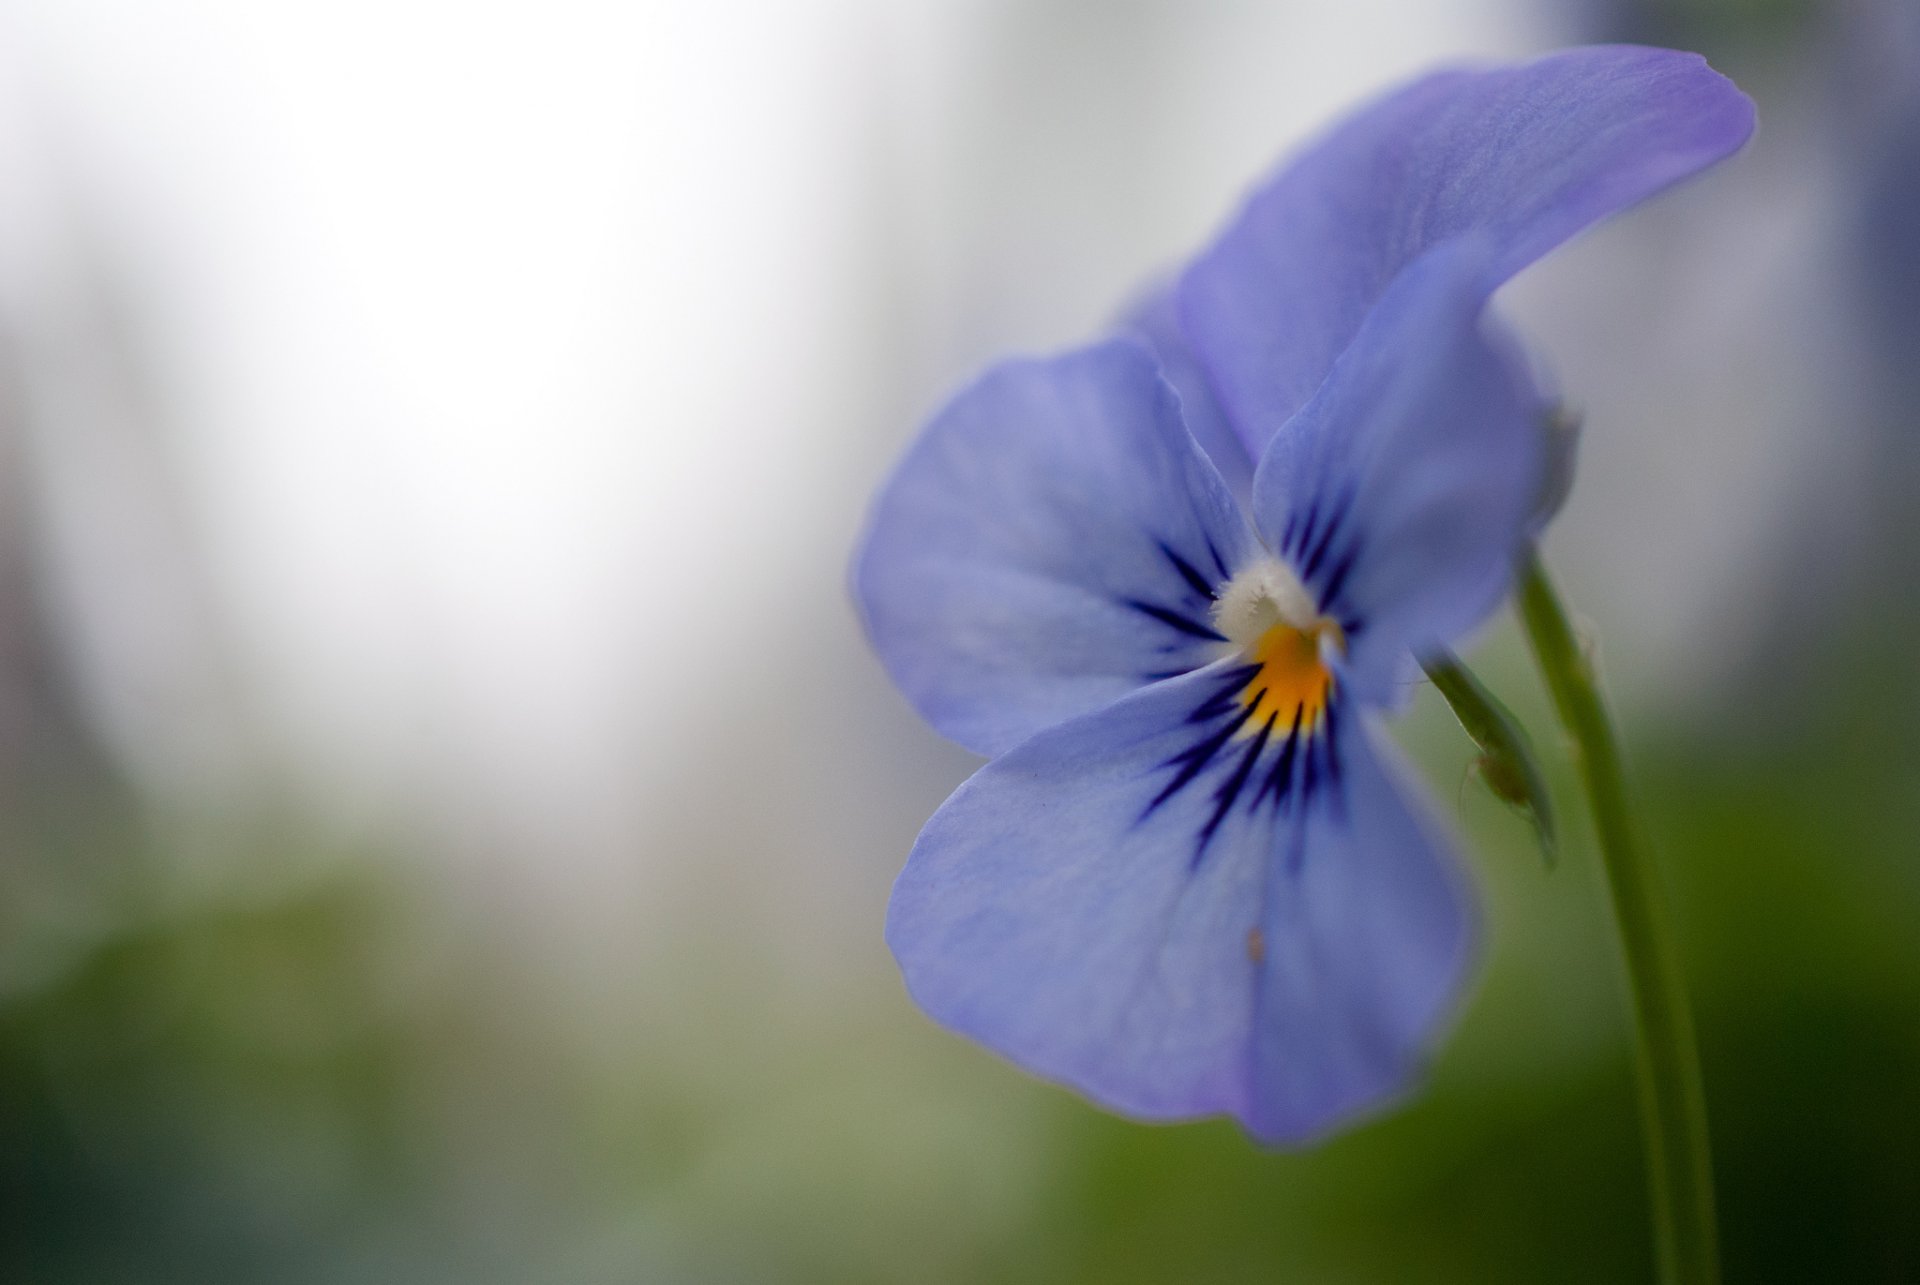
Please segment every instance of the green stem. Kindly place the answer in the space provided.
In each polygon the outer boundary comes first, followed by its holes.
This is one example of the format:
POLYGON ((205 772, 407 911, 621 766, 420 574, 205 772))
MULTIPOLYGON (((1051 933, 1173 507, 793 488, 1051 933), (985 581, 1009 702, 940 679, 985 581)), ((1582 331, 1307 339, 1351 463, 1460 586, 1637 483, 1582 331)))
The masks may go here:
POLYGON ((1520 578, 1519 609, 1528 637, 1562 721, 1573 739, 1602 854, 1637 1024, 1637 1061, 1660 1280, 1668 1285, 1714 1285, 1719 1276, 1710 1156, 1698 1054, 1669 915, 1656 872, 1630 811, 1619 747, 1591 661, 1574 636, 1565 611, 1536 553, 1527 555, 1520 578))

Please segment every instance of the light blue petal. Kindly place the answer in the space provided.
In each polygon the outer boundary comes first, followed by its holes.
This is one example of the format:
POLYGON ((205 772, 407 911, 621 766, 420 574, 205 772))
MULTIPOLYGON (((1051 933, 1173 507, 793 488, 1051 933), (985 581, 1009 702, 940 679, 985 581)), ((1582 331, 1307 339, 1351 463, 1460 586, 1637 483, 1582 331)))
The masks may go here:
POLYGON ((1310 808, 1296 837, 1301 853, 1282 868, 1298 872, 1270 880, 1263 918, 1266 960, 1260 983, 1253 1077, 1260 1088, 1248 1124, 1255 1136, 1274 1142, 1305 1143, 1403 1094, 1421 1070, 1425 1053, 1454 1011, 1477 956, 1477 919, 1458 857, 1389 739, 1367 726, 1345 745, 1340 805, 1310 808))
POLYGON ((1213 595, 1257 545, 1250 528, 1214 469, 1182 424, 1177 399, 1140 343, 1122 338, 1054 358, 1003 362, 958 395, 928 424, 877 498, 854 568, 855 589, 873 645, 899 687, 937 730, 981 754, 999 753, 1044 727, 1089 712, 1142 685, 1211 662, 1224 648, 1209 619, 1213 595))
POLYGON ((1255 192, 1233 223, 1191 267, 1178 287, 1182 327, 1211 377, 1211 386, 1256 460, 1273 433, 1310 398, 1371 309, 1403 268, 1431 248, 1461 235, 1483 235, 1492 246, 1488 290, 1581 229, 1685 178, 1736 150, 1752 132, 1752 102, 1696 55, 1626 45, 1570 49, 1520 66, 1438 72, 1359 111, 1255 192))
POLYGON ((1483 619, 1505 592, 1543 481, 1546 458, 1545 405, 1514 350, 1482 313, 1485 246, 1464 238, 1431 253, 1402 274, 1335 365, 1318 394, 1272 441, 1254 481, 1254 514, 1263 536, 1294 566, 1326 612, 1346 629, 1348 652, 1341 676, 1349 693, 1369 704, 1392 704, 1414 654, 1448 643, 1483 619))
POLYGON ((1430 824, 1416 817, 1349 710, 1328 724, 1340 734, 1291 739, 1282 728, 1263 737, 1234 722, 1245 669, 1226 662, 1137 692, 1098 712, 1043 732, 980 770, 929 821, 894 889, 886 933, 914 999, 935 1019, 1118 1111, 1161 1120, 1228 1112, 1269 1143, 1301 1142, 1403 1091, 1456 998, 1472 956, 1473 918, 1452 855, 1430 824))

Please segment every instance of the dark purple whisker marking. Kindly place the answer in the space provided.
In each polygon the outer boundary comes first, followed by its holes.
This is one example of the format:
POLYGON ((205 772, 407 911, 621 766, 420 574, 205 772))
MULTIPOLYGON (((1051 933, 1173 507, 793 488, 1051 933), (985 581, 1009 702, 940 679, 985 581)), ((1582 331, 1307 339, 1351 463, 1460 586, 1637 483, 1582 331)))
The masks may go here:
POLYGON ((1298 750, 1305 710, 1304 705, 1296 708, 1292 724, 1280 754, 1268 772, 1254 798, 1252 806, 1257 808, 1269 793, 1273 796, 1276 812, 1285 804, 1291 782, 1292 766, 1298 750))
POLYGON ((1325 723, 1324 749, 1325 767, 1325 783, 1328 793, 1328 803, 1330 815, 1336 822, 1344 824, 1346 817, 1344 798, 1344 787, 1337 745, 1337 721, 1329 710, 1325 723))
POLYGON ((1269 686, 1253 687, 1265 666, 1247 663, 1225 671, 1185 720, 1196 739, 1158 765, 1172 773, 1133 823, 1142 824, 1168 801, 1217 767, 1221 772, 1211 776, 1210 807, 1193 833, 1195 845, 1188 868, 1198 870, 1215 835, 1238 806, 1253 818, 1271 798, 1276 818, 1297 807, 1300 812, 1330 797, 1332 818, 1345 820, 1334 696, 1337 681, 1329 674, 1316 698, 1299 702, 1290 711, 1274 702, 1269 686), (1232 746, 1237 737, 1245 740, 1244 746, 1232 746))
POLYGON ((1136 599, 1122 599, 1124 605, 1142 613, 1183 634, 1202 640, 1224 642, 1226 638, 1210 627, 1194 621, 1174 610, 1136 599))
POLYGON ((1163 767, 1179 766, 1175 776, 1148 805, 1136 822, 1145 820, 1163 803, 1192 781, 1220 749, 1233 737, 1252 715, 1252 707, 1246 707, 1224 726, 1197 744, 1165 761, 1163 767))
POLYGON ((1160 542, 1158 547, 1189 587, 1196 593, 1210 601, 1217 600, 1217 593, 1213 587, 1194 566, 1164 542, 1160 542))
POLYGON ((1300 790, 1300 802, 1303 809, 1311 803, 1314 797, 1318 778, 1318 760, 1315 751, 1320 742, 1317 738, 1309 737, 1302 759, 1300 790))
POLYGON ((1189 868, 1197 868, 1212 837, 1237 800, 1271 735, 1278 711, 1269 714, 1231 775, 1214 794, 1216 809, 1200 831, 1198 844, 1189 868))
POLYGON ((1311 583, 1331 545, 1333 539, 1339 529, 1337 524, 1329 523, 1328 527, 1320 541, 1307 555, 1300 572, 1301 580, 1311 583))
POLYGON ((1281 552, 1295 558, 1313 539, 1318 526, 1319 514, 1319 502, 1317 498, 1309 504, 1303 523, 1296 534, 1297 539, 1289 538, 1283 539, 1281 552))
POLYGON ((1254 664, 1234 668, 1228 672, 1219 688, 1188 717, 1187 722, 1192 723, 1205 722, 1217 717, 1231 713, 1240 693, 1261 672, 1262 666, 1254 664))
POLYGON ((1322 610, 1329 609, 1338 596, 1357 560, 1361 541, 1356 537, 1333 567, 1319 595, 1322 610))
POLYGON ((1300 572, 1302 580, 1311 581, 1330 548, 1335 537, 1343 527, 1353 501, 1353 490, 1349 488, 1342 492, 1333 505, 1324 530, 1310 552, 1306 551, 1307 541, 1303 540, 1302 548, 1305 553, 1305 561, 1300 572))
MULTIPOLYGON (((1308 807, 1325 800, 1328 818, 1342 825, 1346 820, 1337 743, 1339 721, 1329 705, 1323 721, 1323 734, 1309 739, 1302 761, 1299 785, 1296 794, 1302 816, 1308 807)), ((1304 842, 1296 842, 1288 854, 1287 869, 1290 874, 1297 874, 1302 866, 1304 842)), ((1296 833, 1304 836, 1305 830, 1302 826, 1296 833)))
POLYGON ((1231 573, 1211 536, 1206 536, 1206 542, 1209 554, 1220 576, 1224 580, 1231 579, 1231 573))

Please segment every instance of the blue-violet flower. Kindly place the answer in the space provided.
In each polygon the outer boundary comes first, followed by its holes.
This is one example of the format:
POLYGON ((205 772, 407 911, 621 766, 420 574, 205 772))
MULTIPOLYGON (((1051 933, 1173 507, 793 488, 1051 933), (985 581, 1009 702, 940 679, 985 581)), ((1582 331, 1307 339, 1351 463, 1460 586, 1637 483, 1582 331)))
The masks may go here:
POLYGON ((1573 234, 1732 153, 1752 131, 1752 103, 1695 55, 1635 47, 1591 47, 1515 66, 1438 72, 1362 108, 1259 188, 1217 239, 1107 340, 1056 357, 1006 361, 963 390, 926 426, 876 500, 853 573, 869 636, 894 680, 935 729, 992 760, 960 787, 923 829, 893 892, 886 933, 914 999, 937 1020, 1118 1111, 1155 1119, 1228 1113, 1268 1144, 1306 1141, 1402 1092, 1456 1000, 1474 955, 1475 915, 1454 851, 1374 721, 1401 702, 1417 656, 1474 628, 1504 596, 1545 476, 1544 396, 1486 304, 1501 282, 1573 234))

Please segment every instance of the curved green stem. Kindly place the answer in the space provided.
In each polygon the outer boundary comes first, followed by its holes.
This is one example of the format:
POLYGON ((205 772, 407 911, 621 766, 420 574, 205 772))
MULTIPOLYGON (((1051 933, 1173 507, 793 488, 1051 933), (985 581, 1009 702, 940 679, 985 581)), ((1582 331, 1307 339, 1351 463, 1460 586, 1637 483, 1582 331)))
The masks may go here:
POLYGON ((1714 1285, 1719 1275, 1712 1180, 1704 1100, 1695 1039, 1670 920, 1657 875, 1629 808, 1620 751, 1593 666, 1572 632, 1566 613, 1536 553, 1527 554, 1520 577, 1519 610, 1532 647, 1563 724, 1573 740, 1604 863, 1637 1025, 1637 1065, 1660 1280, 1671 1285, 1714 1285))

